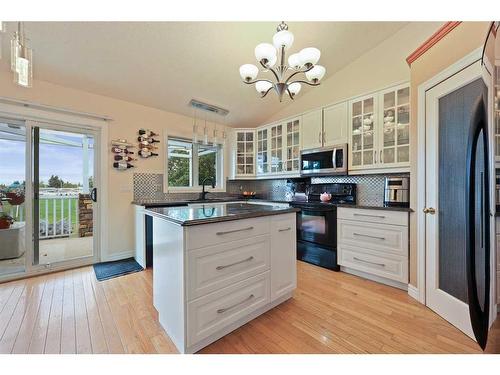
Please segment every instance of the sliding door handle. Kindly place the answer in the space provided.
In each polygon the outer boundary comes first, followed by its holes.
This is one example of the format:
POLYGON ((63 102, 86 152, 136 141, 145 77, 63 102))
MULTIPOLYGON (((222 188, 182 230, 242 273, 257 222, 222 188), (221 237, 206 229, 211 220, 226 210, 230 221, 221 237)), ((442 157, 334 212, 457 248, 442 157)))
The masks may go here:
POLYGON ((95 188, 93 188, 90 193, 90 197, 93 202, 97 202, 97 189, 95 188))

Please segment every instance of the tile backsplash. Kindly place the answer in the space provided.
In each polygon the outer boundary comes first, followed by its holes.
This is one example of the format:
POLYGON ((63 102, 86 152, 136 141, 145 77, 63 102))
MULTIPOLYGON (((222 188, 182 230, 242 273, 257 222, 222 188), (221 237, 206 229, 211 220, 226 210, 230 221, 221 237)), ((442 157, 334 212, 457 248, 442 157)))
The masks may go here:
MULTIPOLYGON (((384 183, 384 179, 388 175, 333 176, 319 177, 311 177, 311 184, 346 183, 357 183, 357 203, 361 205, 383 205, 384 183)), ((258 198, 273 200, 285 200, 285 194, 291 190, 291 183, 286 179, 268 179, 264 180, 229 180, 226 184, 226 193, 212 193, 221 196, 233 195, 238 196, 244 191, 255 191, 258 198)), ((134 201, 172 201, 186 199, 194 199, 198 197, 199 193, 163 193, 163 174, 147 173, 134 173, 133 179, 134 187, 134 201)), ((408 176, 408 174, 390 174, 392 176, 408 176)))

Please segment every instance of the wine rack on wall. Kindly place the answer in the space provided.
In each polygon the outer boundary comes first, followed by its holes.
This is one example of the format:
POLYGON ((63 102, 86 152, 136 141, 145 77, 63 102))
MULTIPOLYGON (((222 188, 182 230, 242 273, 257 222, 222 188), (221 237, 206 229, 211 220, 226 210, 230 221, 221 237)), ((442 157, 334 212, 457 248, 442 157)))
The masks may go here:
POLYGON ((158 151, 157 153, 158 148, 155 144, 160 143, 159 139, 154 138, 160 136, 149 129, 142 128, 138 130, 138 135, 137 139, 138 143, 138 156, 142 158, 146 158, 158 156, 158 151))
POLYGON ((132 156, 136 154, 132 151, 135 147, 132 143, 128 143, 126 139, 117 139, 111 141, 111 150, 113 154, 113 168, 117 170, 127 170, 134 167, 133 162, 138 160, 132 156))

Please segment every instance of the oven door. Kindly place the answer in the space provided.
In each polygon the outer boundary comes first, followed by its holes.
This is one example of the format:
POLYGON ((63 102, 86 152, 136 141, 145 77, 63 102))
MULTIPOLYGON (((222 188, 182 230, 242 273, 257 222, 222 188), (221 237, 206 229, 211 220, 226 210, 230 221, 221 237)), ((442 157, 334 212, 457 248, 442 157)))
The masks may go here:
POLYGON ((301 211, 297 215, 297 240, 311 242, 325 247, 334 248, 336 247, 336 208, 328 207, 323 208, 319 207, 306 207, 300 206, 301 211))

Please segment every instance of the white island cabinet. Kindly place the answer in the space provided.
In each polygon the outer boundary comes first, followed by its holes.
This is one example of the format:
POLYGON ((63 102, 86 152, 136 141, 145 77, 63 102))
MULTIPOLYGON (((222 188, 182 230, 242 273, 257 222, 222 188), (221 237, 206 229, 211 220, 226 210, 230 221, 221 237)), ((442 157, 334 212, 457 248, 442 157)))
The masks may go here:
MULTIPOLYGON (((153 303, 159 314, 160 323, 181 353, 193 353, 199 350, 291 297, 296 285, 296 213, 282 206, 283 214, 273 212, 272 216, 264 216, 194 225, 176 223, 150 210, 144 211, 153 217, 153 303)), ((185 208, 211 211, 212 208, 185 208)))

